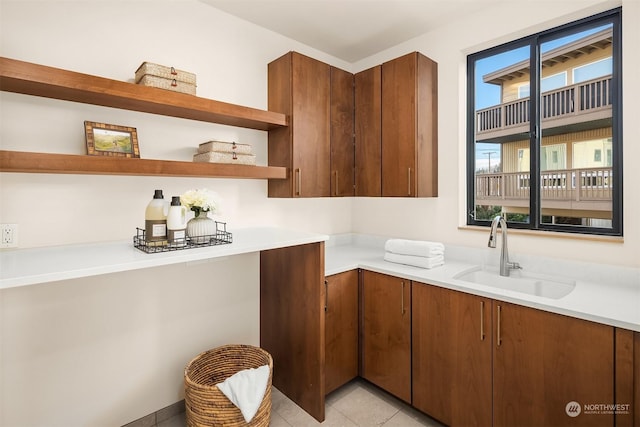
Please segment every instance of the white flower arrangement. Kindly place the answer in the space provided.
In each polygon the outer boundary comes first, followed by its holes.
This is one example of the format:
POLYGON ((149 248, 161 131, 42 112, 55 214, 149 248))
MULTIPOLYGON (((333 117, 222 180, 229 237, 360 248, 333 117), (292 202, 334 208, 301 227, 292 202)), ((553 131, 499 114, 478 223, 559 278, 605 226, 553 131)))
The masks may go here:
POLYGON ((216 193, 207 189, 196 189, 194 190, 189 190, 180 196, 180 200, 182 205, 195 212, 195 217, 199 216, 201 212, 210 212, 215 213, 218 209, 218 197, 216 193))

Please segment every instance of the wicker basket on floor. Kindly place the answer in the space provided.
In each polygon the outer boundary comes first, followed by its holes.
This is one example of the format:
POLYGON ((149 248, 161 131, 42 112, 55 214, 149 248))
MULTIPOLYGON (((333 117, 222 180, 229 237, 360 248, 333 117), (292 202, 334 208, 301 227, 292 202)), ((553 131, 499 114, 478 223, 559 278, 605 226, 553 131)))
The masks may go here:
POLYGON ((186 366, 184 375, 185 389, 185 401, 187 426, 193 427, 208 426, 268 426, 270 422, 271 408, 271 390, 273 363, 271 355, 261 348, 248 345, 227 345, 206 351, 197 356, 186 366), (266 391, 262 402, 251 422, 247 424, 241 412, 216 386, 234 374, 244 369, 257 368, 264 365, 268 365, 270 370, 266 391))

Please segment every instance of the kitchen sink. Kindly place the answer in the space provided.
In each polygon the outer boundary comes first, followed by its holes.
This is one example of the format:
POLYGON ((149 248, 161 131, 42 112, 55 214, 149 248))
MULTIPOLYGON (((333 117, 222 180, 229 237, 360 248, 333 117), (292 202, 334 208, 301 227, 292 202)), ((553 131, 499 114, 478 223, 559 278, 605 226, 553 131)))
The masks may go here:
POLYGON ((456 274, 453 278, 462 281, 513 291, 546 298, 555 299, 563 298, 573 291, 576 285, 575 280, 563 279, 528 272, 521 270, 512 270, 509 277, 500 276, 497 268, 493 269, 489 267, 476 266, 456 274))

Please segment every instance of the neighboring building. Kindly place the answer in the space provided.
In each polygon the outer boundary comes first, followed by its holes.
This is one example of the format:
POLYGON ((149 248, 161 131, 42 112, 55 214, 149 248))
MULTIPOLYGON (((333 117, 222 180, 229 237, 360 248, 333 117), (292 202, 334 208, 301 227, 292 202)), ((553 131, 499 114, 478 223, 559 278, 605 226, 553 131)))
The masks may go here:
MULTIPOLYGON (((542 55, 541 105, 542 123, 542 143, 540 148, 542 217, 545 222, 559 222, 590 226, 609 226, 612 215, 612 135, 611 118, 612 30, 606 29, 550 50, 542 55)), ((529 208, 529 97, 529 61, 523 61, 483 76, 483 82, 500 86, 502 104, 476 111, 476 143, 489 143, 500 144, 500 172, 482 170, 476 172, 476 206, 500 206, 503 213, 528 214, 529 208)))

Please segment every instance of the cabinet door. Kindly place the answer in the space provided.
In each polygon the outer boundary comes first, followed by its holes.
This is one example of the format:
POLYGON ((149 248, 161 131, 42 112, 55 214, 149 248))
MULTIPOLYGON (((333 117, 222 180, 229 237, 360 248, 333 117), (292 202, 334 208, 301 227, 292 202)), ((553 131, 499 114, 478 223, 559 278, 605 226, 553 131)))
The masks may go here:
POLYGON ((416 120, 417 97, 416 90, 417 55, 413 53, 384 63, 381 70, 382 86, 382 196, 414 197, 416 193, 416 120))
POLYGON ((363 271, 362 300, 363 308, 362 331, 362 376, 390 393, 407 402, 411 403, 411 304, 410 281, 378 273, 363 271))
POLYGON ((495 342, 494 347, 494 426, 613 426, 614 418, 613 414, 598 414, 588 413, 583 409, 585 404, 614 404, 614 327, 502 302, 494 301, 495 342), (580 408, 582 412, 576 416, 569 416, 577 413, 569 410, 567 406, 580 408))
POLYGON ((446 424, 452 426, 490 426, 492 422, 492 387, 491 300, 425 284, 412 282, 412 342, 413 406, 446 424))
POLYGON ((354 78, 353 74, 331 66, 331 124, 330 128, 331 164, 331 196, 355 196, 354 186, 354 78))
POLYGON ((382 182, 381 155, 381 66, 377 66, 355 74, 355 164, 356 196, 378 197, 382 195, 381 186, 382 182))
POLYGON ((330 99, 330 69, 329 65, 303 55, 293 53, 293 111, 292 115, 293 137, 293 155, 294 197, 321 197, 330 195, 330 99))
POLYGON ((437 63, 423 55, 417 53, 417 62, 418 66, 417 79, 417 133, 416 196, 421 197, 438 197, 438 80, 437 63))
POLYGON ((295 52, 290 52, 268 64, 268 84, 269 110, 287 114, 289 118, 289 126, 269 131, 268 151, 269 165, 288 167, 287 180, 269 180, 269 197, 321 197, 330 195, 330 71, 329 65, 295 52))
POLYGON ((419 197, 436 197, 438 193, 437 186, 438 173, 437 128, 437 63, 419 53, 415 52, 382 64, 382 196, 419 197))
POLYGON ((325 320, 325 392, 328 394, 354 378, 358 376, 358 272, 353 270, 326 277, 325 282, 326 313, 325 320))
POLYGON ((325 249, 324 242, 260 251, 260 346, 272 355, 274 367, 273 376, 273 385, 321 423, 324 419, 325 407, 324 373, 325 353, 325 314, 324 259, 325 249))
POLYGON ((620 328, 615 328, 615 391, 616 403, 629 406, 619 408, 621 409, 615 414, 615 427, 627 427, 640 426, 640 396, 634 392, 634 383, 640 388, 640 333, 620 328), (636 400, 634 405, 634 394, 636 400))

